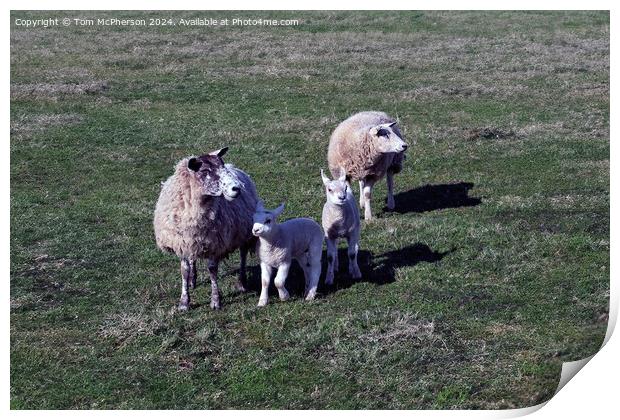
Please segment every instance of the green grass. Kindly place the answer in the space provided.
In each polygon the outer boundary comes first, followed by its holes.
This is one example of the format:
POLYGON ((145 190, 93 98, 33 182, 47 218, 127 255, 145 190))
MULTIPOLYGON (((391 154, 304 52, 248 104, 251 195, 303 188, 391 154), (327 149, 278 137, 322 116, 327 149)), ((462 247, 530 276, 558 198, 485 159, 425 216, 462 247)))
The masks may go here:
MULTIPOLYGON (((598 350, 605 334, 609 292, 609 13, 600 12, 423 12, 165 12, 170 16, 264 17, 301 19, 297 27, 178 28, 69 27, 28 29, 11 27, 11 408, 28 408, 518 408, 549 400, 557 385, 562 362, 586 357, 598 350), (342 270, 334 290, 322 289, 313 303, 301 302, 299 270, 292 272, 288 283, 295 299, 258 309, 256 292, 240 296, 232 291, 238 259, 233 255, 220 269, 224 310, 211 312, 203 265, 191 312, 178 314, 174 309, 180 293, 179 261, 156 250, 151 222, 160 184, 181 157, 230 146, 226 159, 251 174, 268 206, 287 200, 284 218, 307 216, 319 219, 324 198, 318 169, 326 166, 326 149, 331 130, 351 113, 372 108, 398 117, 411 146, 404 171, 396 177, 397 213, 383 212, 384 182, 375 190, 374 221, 363 225, 360 259, 364 280, 353 285, 342 270)), ((156 12, 74 12, 69 16, 159 16, 156 12)), ((257 260, 250 259, 251 283, 258 289, 257 260)), ((49 13, 13 12, 12 17, 47 17, 49 13)))

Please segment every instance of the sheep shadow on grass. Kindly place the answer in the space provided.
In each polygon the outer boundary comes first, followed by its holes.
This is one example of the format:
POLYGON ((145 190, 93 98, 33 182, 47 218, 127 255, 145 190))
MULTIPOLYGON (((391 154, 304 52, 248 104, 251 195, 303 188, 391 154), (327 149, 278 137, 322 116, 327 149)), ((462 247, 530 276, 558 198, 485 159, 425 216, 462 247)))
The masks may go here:
MULTIPOLYGON (((318 290, 321 295, 327 295, 339 290, 348 288, 359 282, 366 282, 381 285, 395 282, 395 270, 401 267, 411 267, 422 262, 434 263, 439 261, 454 250, 443 252, 437 252, 430 249, 426 244, 416 243, 400 249, 389 251, 381 254, 373 255, 369 250, 360 250, 358 254, 358 263, 362 272, 362 278, 357 280, 352 279, 348 273, 348 259, 346 247, 338 249, 339 265, 332 287, 325 285, 324 280, 327 269, 327 259, 325 249, 322 256, 322 272, 318 290)), ((305 281, 303 271, 296 262, 293 262, 285 286, 293 298, 302 298, 305 288, 305 281)), ((256 293, 260 293, 260 266, 248 266, 248 289, 256 293)), ((277 297, 277 291, 272 281, 269 290, 270 297, 277 297)))
MULTIPOLYGON (((298 263, 294 260, 290 267, 285 286, 292 299, 298 299, 304 296, 305 289, 305 280, 304 273, 298 263)), ((260 264, 253 265, 250 263, 247 267, 247 281, 246 288, 249 292, 256 293, 256 300, 261 291, 261 273, 260 264)), ((279 300, 277 290, 274 284, 274 280, 277 270, 273 269, 269 290, 269 294, 270 302, 279 300)), ((319 292, 323 283, 326 269, 325 264, 323 264, 321 276, 319 282, 319 292)), ((326 258, 324 250, 322 258, 326 258)))
MULTIPOLYGON (((369 250, 359 250, 358 255, 358 262, 362 275, 361 279, 353 280, 348 273, 348 257, 346 248, 338 248, 339 266, 332 286, 327 286, 324 281, 327 270, 327 261, 326 250, 323 250, 322 259, 322 269, 318 291, 320 295, 327 295, 342 289, 347 289, 356 283, 365 282, 381 285, 395 282, 395 270, 401 267, 411 267, 423 262, 433 263, 441 260, 448 254, 454 251, 454 249, 444 252, 435 252, 423 243, 416 243, 402 248, 374 255, 369 250)), ((297 299, 302 298, 305 290, 305 279, 303 271, 296 261, 293 261, 285 285, 292 298, 297 299)), ((260 269, 258 265, 249 264, 247 268, 248 279, 247 284, 248 291, 260 294, 261 286, 260 269)), ((278 293, 273 283, 274 271, 269 289, 270 299, 278 299, 278 293)))
POLYGON ((332 286, 326 286, 322 281, 319 290, 324 294, 329 294, 339 290, 349 288, 354 284, 360 282, 373 283, 379 285, 389 284, 395 281, 395 273, 398 268, 405 267, 412 267, 422 262, 434 263, 440 261, 448 254, 454 251, 454 249, 444 252, 436 252, 426 245, 421 243, 416 243, 402 248, 375 255, 366 250, 360 250, 358 254, 358 262, 362 274, 362 278, 358 280, 352 279, 348 274, 348 265, 346 249, 339 249, 339 253, 340 267, 332 286))
MULTIPOLYGON (((458 182, 460 183, 430 185, 426 185, 403 192, 399 193, 394 196, 396 206, 393 212, 401 214, 408 213, 419 213, 450 208, 468 207, 477 206, 482 202, 481 198, 473 197, 469 197, 469 190, 473 188, 474 184, 469 182, 458 182)), ((389 210, 383 208, 384 212, 389 210)))
MULTIPOLYGON (((305 279, 303 271, 297 262, 293 261, 289 270, 285 286, 292 299, 302 298, 305 290, 305 279)), ((246 269, 247 277, 246 286, 247 292, 256 294, 256 300, 262 289, 261 280, 261 270, 257 258, 250 258, 246 269)), ((272 273, 269 289, 269 297, 271 302, 279 300, 277 290, 274 284, 274 279, 278 270, 274 269, 272 273)), ((237 276, 238 270, 236 269, 229 272, 237 276)), ((239 291, 234 293, 238 295, 239 291)))

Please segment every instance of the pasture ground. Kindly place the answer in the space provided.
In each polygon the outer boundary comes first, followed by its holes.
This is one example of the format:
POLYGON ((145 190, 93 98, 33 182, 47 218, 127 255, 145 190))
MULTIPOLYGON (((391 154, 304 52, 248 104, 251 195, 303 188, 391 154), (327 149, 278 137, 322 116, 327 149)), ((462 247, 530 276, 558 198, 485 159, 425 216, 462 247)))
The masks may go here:
MULTIPOLYGON (((590 356, 602 344, 607 322, 609 290, 609 14, 605 12, 248 12, 53 12, 60 17, 260 17, 301 19, 295 27, 57 27, 28 29, 14 25, 15 18, 47 18, 51 12, 13 12, 11 22, 11 408, 516 408, 538 404, 554 395, 562 362, 590 356), (288 279, 295 298, 257 309, 257 293, 234 294, 237 255, 221 266, 224 310, 211 312, 203 265, 191 312, 175 313, 180 285, 179 262, 155 249, 151 221, 160 185, 180 158, 229 145, 227 160, 250 173, 268 206, 287 200, 284 218, 309 216, 319 220, 324 199, 318 168, 325 168, 328 134, 349 114, 368 109, 384 110, 399 119, 411 146, 403 173, 396 177, 397 212, 384 212, 385 183, 375 191, 373 222, 364 223, 361 244, 362 282, 351 284, 343 264, 335 289, 322 288, 315 303, 301 302, 299 272, 288 279)), ((258 270, 255 258, 250 260, 252 284, 258 290, 258 270)))

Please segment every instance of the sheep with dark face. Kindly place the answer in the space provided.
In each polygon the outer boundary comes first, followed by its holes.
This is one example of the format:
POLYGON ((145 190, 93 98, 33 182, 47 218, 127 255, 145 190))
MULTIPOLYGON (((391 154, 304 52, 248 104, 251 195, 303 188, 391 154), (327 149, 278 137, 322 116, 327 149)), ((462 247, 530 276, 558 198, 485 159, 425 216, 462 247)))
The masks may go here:
POLYGON ((195 287, 197 274, 196 269, 196 261, 202 258, 207 260, 211 284, 211 308, 220 309, 220 294, 217 282, 218 263, 236 249, 240 249, 241 264, 237 289, 245 291, 246 272, 245 268, 247 252, 254 243, 252 232, 253 215, 257 204, 257 195, 255 185, 247 174, 229 164, 224 164, 222 157, 229 148, 224 148, 199 157, 194 156, 183 159, 176 165, 174 174, 163 183, 160 195, 154 213, 154 227, 156 242, 161 251, 176 254, 181 260, 182 288, 178 310, 189 310, 190 298, 189 289, 195 287))
POLYGON ((360 205, 364 210, 365 220, 372 219, 370 202, 372 190, 375 183, 386 175, 388 191, 387 206, 391 211, 395 206, 393 194, 393 175, 401 171, 404 158, 404 153, 408 146, 403 140, 398 124, 394 119, 382 112, 367 111, 355 114, 339 124, 332 134, 328 149, 328 165, 333 177, 339 179, 341 167, 345 169, 347 180, 358 180, 360 188, 360 205))

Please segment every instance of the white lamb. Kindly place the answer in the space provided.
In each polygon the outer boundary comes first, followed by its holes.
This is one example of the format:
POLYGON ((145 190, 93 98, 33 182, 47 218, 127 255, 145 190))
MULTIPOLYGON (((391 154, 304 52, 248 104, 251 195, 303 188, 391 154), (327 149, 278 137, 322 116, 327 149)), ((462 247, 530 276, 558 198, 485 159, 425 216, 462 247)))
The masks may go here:
POLYGON ((220 309, 220 294, 217 282, 218 262, 235 250, 240 249, 241 259, 238 288, 241 292, 245 289, 247 252, 255 240, 251 234, 252 218, 258 198, 254 184, 247 174, 229 164, 224 164, 222 158, 228 148, 223 149, 198 157, 194 156, 183 159, 176 165, 174 174, 163 184, 154 214, 154 228, 157 245, 162 251, 175 254, 181 259, 182 289, 178 310, 189 310, 190 302, 189 289, 195 287, 197 274, 196 263, 199 258, 208 258, 208 269, 211 281, 211 308, 220 309))
POLYGON ((252 233, 259 238, 256 248, 256 253, 260 260, 262 289, 259 300, 258 306, 265 306, 268 302, 268 289, 273 268, 278 269, 274 282, 279 294, 280 299, 284 301, 289 298, 289 294, 285 287, 285 282, 293 259, 297 260, 304 272, 306 286, 305 291, 306 300, 314 299, 321 271, 321 258, 323 238, 323 232, 321 228, 314 220, 307 218, 298 218, 285 221, 281 224, 277 223, 277 218, 284 209, 284 203, 272 211, 264 208, 263 203, 259 200, 253 219, 252 233))
POLYGON ((354 280, 362 277, 357 261, 360 233, 360 216, 351 187, 346 180, 346 171, 342 168, 340 177, 336 180, 330 180, 321 169, 321 175, 325 189, 327 200, 323 208, 322 223, 327 245, 327 256, 328 264, 325 282, 329 285, 333 284, 334 270, 338 271, 338 262, 337 243, 340 238, 346 238, 348 243, 349 273, 354 280))
POLYGON ((341 168, 345 168, 347 179, 359 180, 360 192, 360 206, 364 209, 365 219, 369 221, 372 217, 370 203, 373 185, 386 175, 388 191, 387 206, 391 211, 395 206, 393 194, 393 175, 401 171, 404 158, 404 152, 408 146, 403 140, 397 122, 383 112, 368 111, 355 114, 339 124, 332 134, 328 149, 328 165, 333 178, 339 177, 341 168))

